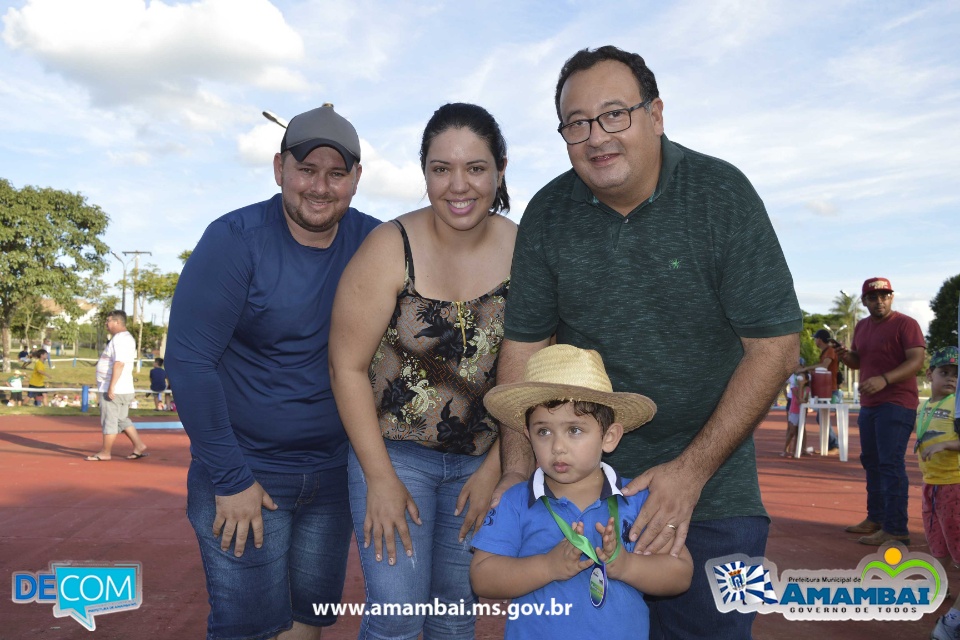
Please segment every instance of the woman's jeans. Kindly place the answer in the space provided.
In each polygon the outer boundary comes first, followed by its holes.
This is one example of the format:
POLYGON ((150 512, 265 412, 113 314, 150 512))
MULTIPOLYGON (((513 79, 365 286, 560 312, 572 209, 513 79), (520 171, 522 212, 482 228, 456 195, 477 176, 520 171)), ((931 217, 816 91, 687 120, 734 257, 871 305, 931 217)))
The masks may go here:
POLYGON ((352 446, 348 455, 348 471, 350 502, 366 588, 366 612, 362 620, 359 638, 387 639, 416 638, 422 631, 424 640, 437 639, 452 640, 474 638, 475 616, 472 611, 476 598, 470 586, 469 574, 472 531, 463 543, 458 540, 466 509, 458 516, 454 516, 458 496, 465 483, 479 467, 485 457, 438 452, 414 442, 385 440, 386 447, 396 473, 416 502, 422 525, 416 524, 406 515, 413 547, 413 557, 407 557, 399 537, 395 535, 397 563, 390 567, 384 550, 382 561, 377 562, 372 538, 368 548, 363 549, 363 525, 366 514, 367 483, 352 446), (382 613, 387 605, 402 605, 413 604, 415 615, 409 615, 410 607, 400 615, 371 615, 371 608, 382 613), (456 607, 463 615, 449 615, 450 606, 456 607), (437 602, 445 607, 445 611, 437 616, 437 602), (429 605, 416 611, 416 603, 429 605), (425 610, 434 615, 424 615, 425 610))

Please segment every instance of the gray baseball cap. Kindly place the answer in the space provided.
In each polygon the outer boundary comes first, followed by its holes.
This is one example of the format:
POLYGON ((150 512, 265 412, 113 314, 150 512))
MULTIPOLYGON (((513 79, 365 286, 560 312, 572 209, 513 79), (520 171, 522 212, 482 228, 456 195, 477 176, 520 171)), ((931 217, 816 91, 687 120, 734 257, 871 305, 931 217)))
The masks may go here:
POLYGON ((289 123, 281 144, 281 152, 290 151, 297 161, 302 162, 317 147, 326 146, 336 149, 344 159, 347 171, 352 170, 354 162, 360 162, 360 146, 358 134, 350 122, 335 112, 332 104, 326 103, 320 107, 295 116, 289 123))

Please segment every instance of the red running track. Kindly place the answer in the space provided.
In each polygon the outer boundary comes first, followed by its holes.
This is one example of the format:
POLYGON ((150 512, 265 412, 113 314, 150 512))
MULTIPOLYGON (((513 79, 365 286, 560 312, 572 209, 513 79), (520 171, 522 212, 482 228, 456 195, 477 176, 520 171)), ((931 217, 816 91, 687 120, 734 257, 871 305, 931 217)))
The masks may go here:
MULTIPOLYGON (((204 637, 207 600, 195 536, 184 515, 186 471, 190 460, 187 436, 180 430, 144 430, 142 434, 151 456, 135 462, 121 459, 128 451, 122 437, 115 448, 116 458, 108 462, 85 462, 83 456, 98 449, 101 439, 97 417, 79 418, 0 416, 0 585, 10 589, 12 571, 45 571, 52 560, 139 561, 143 564, 143 604, 138 610, 97 616, 93 635, 71 618, 53 618, 51 604, 14 604, 7 593, 0 598, 0 640, 33 638, 80 639, 188 639, 204 637)), ((805 457, 799 460, 780 459, 785 420, 783 412, 774 411, 755 434, 764 502, 773 520, 766 556, 783 569, 853 569, 870 549, 856 543, 856 536, 844 533, 842 527, 863 519, 865 497, 856 426, 852 426, 850 462, 842 463, 836 458, 805 457)), ((754 637, 788 640, 926 638, 936 619, 932 613, 914 622, 794 622, 775 614, 757 616, 754 637)), ((914 455, 908 453, 907 466, 911 481, 910 508, 911 551, 927 551, 920 518, 920 476, 914 455)), ((344 601, 363 602, 363 581, 355 548, 351 552, 344 601)), ((329 640, 355 638, 359 625, 358 617, 345 617, 323 634, 329 640)), ((502 638, 503 618, 482 617, 477 624, 477 638, 502 638)), ((940 614, 948 609, 951 598, 942 605, 940 614)))

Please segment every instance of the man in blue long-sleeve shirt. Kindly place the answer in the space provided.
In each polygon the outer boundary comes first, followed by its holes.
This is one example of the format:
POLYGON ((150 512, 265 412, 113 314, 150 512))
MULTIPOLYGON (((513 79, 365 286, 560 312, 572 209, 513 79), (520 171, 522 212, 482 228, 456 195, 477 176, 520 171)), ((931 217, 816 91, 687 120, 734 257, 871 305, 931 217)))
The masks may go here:
POLYGON ((188 476, 188 515, 200 543, 210 600, 207 638, 319 638, 322 627, 335 623, 335 615, 314 615, 313 603, 340 602, 344 580, 351 523, 346 478, 346 441, 329 382, 327 351, 331 307, 338 280, 349 259, 378 221, 349 206, 361 175, 359 138, 353 126, 328 104, 292 118, 274 161, 275 178, 282 191, 269 200, 226 214, 209 225, 184 268, 173 300, 166 363, 184 427, 190 437, 193 459, 188 476), (254 549, 246 545, 251 529, 254 549))

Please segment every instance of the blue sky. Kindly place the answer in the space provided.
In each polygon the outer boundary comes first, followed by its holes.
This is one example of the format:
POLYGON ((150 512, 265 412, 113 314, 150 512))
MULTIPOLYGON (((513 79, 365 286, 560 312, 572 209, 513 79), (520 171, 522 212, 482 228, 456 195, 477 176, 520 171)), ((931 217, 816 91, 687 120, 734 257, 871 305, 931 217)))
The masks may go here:
MULTIPOLYGON (((597 3, 545 1, 430 2, 199 0, 192 2, 128 0, 23 0, 0 5, 0 175, 19 187, 29 184, 81 192, 112 217, 106 240, 113 251, 151 250, 146 260, 168 271, 179 270, 178 253, 193 247, 207 224, 224 213, 275 194, 271 163, 283 131, 260 115, 266 109, 286 118, 329 101, 355 124, 361 137, 364 171, 354 206, 384 220, 426 204, 418 157, 419 136, 432 111, 447 101, 477 102, 498 117, 509 145, 508 181, 515 221, 540 186, 569 167, 553 107, 554 84, 562 63, 579 48, 612 44, 641 53, 658 77, 667 135, 678 143, 732 162, 744 171, 765 201, 793 274, 801 306, 808 312, 826 312, 840 289, 856 293, 865 277, 888 276, 897 290, 896 307, 927 324, 932 317, 928 304, 946 278, 960 273, 957 172, 960 162, 960 5, 956 2, 763 2, 710 1, 597 3)), ((109 278, 120 279, 120 265, 114 259, 109 278)))

